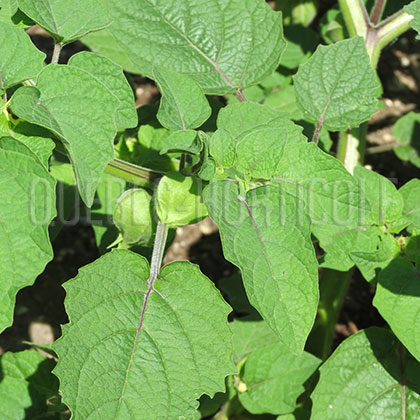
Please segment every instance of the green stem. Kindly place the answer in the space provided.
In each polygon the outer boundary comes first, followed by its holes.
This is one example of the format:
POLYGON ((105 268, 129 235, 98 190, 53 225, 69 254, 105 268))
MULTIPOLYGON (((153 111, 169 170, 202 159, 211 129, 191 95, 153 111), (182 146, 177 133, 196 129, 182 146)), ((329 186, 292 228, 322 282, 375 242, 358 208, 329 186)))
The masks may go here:
POLYGON ((367 123, 362 123, 359 127, 346 130, 341 132, 340 134, 337 157, 343 164, 349 172, 353 174, 354 168, 359 165, 362 165, 364 160, 366 144, 367 123))
POLYGON ((366 149, 366 154, 375 154, 389 151, 394 149, 394 148, 406 144, 401 144, 400 142, 396 141, 388 143, 382 145, 376 146, 371 147, 366 149))
MULTIPOLYGON (((402 11, 395 14, 381 23, 377 24, 385 6, 386 0, 377 0, 372 14, 372 21, 370 20, 362 0, 338 0, 350 37, 358 35, 364 38, 372 66, 375 70, 382 49, 393 39, 409 29, 409 23, 413 17, 402 11)), ((318 317, 309 337, 307 345, 308 350, 324 360, 328 357, 333 339, 334 329, 352 276, 353 270, 342 272, 324 269, 320 281, 320 302, 318 312, 318 317)), ((366 146, 367 123, 363 123, 360 127, 348 129, 340 134, 337 157, 352 174, 356 166, 363 164, 366 146)))
POLYGON ((55 42, 54 47, 51 63, 58 64, 63 45, 60 43, 55 42))
POLYGON ((161 267, 165 249, 168 232, 168 226, 160 221, 159 221, 157 225, 157 229, 154 241, 153 250, 150 266, 150 275, 148 281, 149 284, 152 284, 157 278, 161 267))
POLYGON ((365 6, 362 0, 339 0, 339 5, 343 15, 350 37, 358 35, 365 38, 366 36, 369 25, 369 17, 365 6))
POLYGON ((399 11, 385 20, 375 27, 377 35, 377 40, 376 47, 371 57, 372 66, 376 68, 380 53, 384 47, 388 45, 391 41, 410 29, 410 23, 414 17, 411 15, 403 11, 399 11))
POLYGON ((105 172, 109 174, 123 179, 135 185, 150 189, 154 189, 154 181, 159 178, 160 174, 150 170, 125 161, 115 158, 109 163, 105 169, 105 172))
POLYGON ((353 270, 343 272, 327 269, 323 269, 321 273, 320 282, 320 300, 318 310, 318 315, 314 326, 308 338, 306 349, 316 356, 324 360, 328 358, 330 354, 334 335, 335 327, 352 277, 353 270))
MULTIPOLYGON (((163 175, 154 171, 125 161, 120 159, 115 158, 105 167, 105 172, 111 175, 122 179, 135 185, 152 190, 154 189, 155 181, 163 175)), ((61 141, 55 140, 55 150, 61 154, 67 156, 67 152, 61 141)))
MULTIPOLYGON (((347 28, 351 36, 360 35, 364 37, 367 50, 372 67, 376 69, 380 54, 383 48, 396 37, 400 35, 409 29, 409 23, 414 17, 402 11, 398 12, 376 26, 370 21, 362 0, 338 0, 344 16, 347 28)), ((353 173, 354 167, 363 164, 366 146, 366 137, 367 129, 366 122, 356 129, 351 129, 341 133, 338 148, 338 158, 351 173, 353 173)), ((377 0, 372 16, 374 20, 378 19, 384 8, 386 1, 382 0, 377 0)))

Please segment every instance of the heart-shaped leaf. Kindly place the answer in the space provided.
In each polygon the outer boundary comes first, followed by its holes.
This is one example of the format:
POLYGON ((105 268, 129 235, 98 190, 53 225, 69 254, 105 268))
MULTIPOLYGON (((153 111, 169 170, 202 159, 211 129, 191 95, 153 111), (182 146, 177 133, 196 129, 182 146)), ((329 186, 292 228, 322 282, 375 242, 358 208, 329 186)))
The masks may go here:
POLYGON ((260 187, 250 191, 245 196, 241 195, 237 185, 229 181, 219 181, 210 184, 204 191, 204 200, 211 217, 219 227, 225 258, 240 268, 247 294, 251 303, 263 317, 267 323, 278 335, 283 344, 294 353, 300 353, 303 349, 305 342, 314 322, 318 300, 318 281, 317 262, 310 237, 310 222, 299 200, 284 192, 280 187, 270 186, 260 187))
POLYGON ((28 16, 46 30, 59 42, 66 44, 76 40, 90 32, 105 28, 109 23, 109 18, 106 7, 106 3, 101 0, 18 0, 19 8, 28 16))
POLYGON ((74 168, 81 197, 88 206, 92 204, 95 192, 106 165, 113 157, 113 142, 116 134, 115 115, 120 105, 119 101, 97 80, 88 73, 76 67, 52 64, 44 68, 38 77, 36 87, 23 87, 17 90, 13 96, 11 106, 14 113, 29 122, 37 124, 50 130, 60 138, 67 149, 74 168))
POLYGON ((22 288, 32 284, 53 256, 51 245, 48 236, 48 225, 56 215, 55 198, 55 181, 42 164, 36 155, 20 142, 10 137, 1 137, 0 142, 0 195, 2 199, 0 210, 0 258, 2 262, 0 266, 0 332, 12 324, 14 306, 16 293, 22 288))
POLYGON ((224 391, 224 377, 236 371, 232 361, 232 337, 227 322, 227 316, 230 309, 212 283, 199 271, 198 267, 186 262, 175 262, 164 267, 155 281, 148 284, 149 268, 145 258, 126 250, 114 250, 93 263, 81 269, 78 276, 66 283, 66 308, 71 322, 63 327, 63 335, 54 346, 60 360, 55 371, 60 379, 63 400, 72 410, 74 420, 95 419, 99 420, 136 418, 171 420, 180 418, 197 419, 198 398, 204 393, 213 396, 215 392, 224 391))
POLYGON ((151 2, 147 0, 108 0, 109 12, 112 23, 106 31, 112 35, 112 50, 109 46, 110 36, 88 38, 86 42, 95 51, 101 52, 124 66, 129 60, 138 72, 152 78, 154 66, 189 75, 199 83, 207 94, 222 94, 255 84, 271 74, 279 64, 281 54, 286 44, 283 37, 281 13, 273 11, 264 0, 208 0, 204 1, 188 0, 173 0, 162 2, 151 2))
POLYGON ((45 54, 38 50, 31 41, 29 37, 23 30, 6 23, 0 22, 0 93, 6 89, 28 79, 33 78, 40 72, 44 65, 45 54))

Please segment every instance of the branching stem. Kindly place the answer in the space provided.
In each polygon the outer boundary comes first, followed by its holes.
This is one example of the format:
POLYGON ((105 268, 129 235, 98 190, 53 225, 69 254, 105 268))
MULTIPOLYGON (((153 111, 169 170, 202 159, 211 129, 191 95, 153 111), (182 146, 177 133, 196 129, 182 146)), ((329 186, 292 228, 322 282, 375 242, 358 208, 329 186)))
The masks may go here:
MULTIPOLYGON (((409 29, 409 23, 414 17, 401 10, 380 23, 378 23, 380 17, 386 4, 386 0, 377 0, 372 13, 372 22, 368 15, 364 4, 362 0, 339 0, 339 2, 346 24, 348 30, 351 36, 359 35, 364 37, 366 46, 372 67, 376 69, 380 54, 383 48, 396 37, 400 35, 409 29)), ((355 166, 363 164, 366 145, 366 135, 367 131, 366 122, 356 129, 350 129, 341 133, 338 151, 338 158, 351 173, 352 173, 355 166)))
MULTIPOLYGON (((373 69, 376 69, 380 54, 383 48, 395 38, 409 29, 409 23, 413 17, 402 11, 397 13, 378 24, 386 4, 386 0, 376 0, 371 16, 369 17, 363 0, 338 0, 349 33, 351 37, 359 35, 363 37, 373 69)), ((323 359, 327 359, 331 347, 334 330, 342 304, 352 277, 353 270, 343 273, 331 270, 323 270, 323 273, 320 286, 321 294, 317 321, 308 340, 308 349, 323 359)), ((337 157, 351 174, 357 165, 363 165, 366 146, 367 123, 363 123, 359 128, 350 128, 340 134, 340 138, 337 157)))
POLYGON ((247 102, 247 100, 243 93, 242 89, 240 88, 236 91, 236 95, 239 101, 242 102, 247 102))
POLYGON ((369 17, 365 5, 362 0, 339 0, 339 4, 350 36, 351 37, 358 35, 365 38, 369 24, 369 17))

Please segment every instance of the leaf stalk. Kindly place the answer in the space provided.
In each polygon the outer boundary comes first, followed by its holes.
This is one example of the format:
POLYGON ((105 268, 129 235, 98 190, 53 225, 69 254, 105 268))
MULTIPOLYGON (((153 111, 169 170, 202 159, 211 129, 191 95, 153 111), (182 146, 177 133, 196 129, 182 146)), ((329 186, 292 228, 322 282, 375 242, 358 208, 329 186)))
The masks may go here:
POLYGON ((150 276, 148 280, 149 285, 153 283, 157 278, 161 267, 165 249, 168 232, 168 226, 160 221, 158 221, 156 234, 154 242, 152 255, 150 267, 150 276))
POLYGON ((158 173, 146 168, 141 167, 137 165, 115 158, 105 167, 105 172, 109 174, 123 179, 133 184, 149 189, 154 189, 154 182, 162 175, 158 173))
POLYGON ((58 65, 60 56, 63 46, 61 43, 57 42, 55 42, 54 47, 51 63, 56 64, 58 65))

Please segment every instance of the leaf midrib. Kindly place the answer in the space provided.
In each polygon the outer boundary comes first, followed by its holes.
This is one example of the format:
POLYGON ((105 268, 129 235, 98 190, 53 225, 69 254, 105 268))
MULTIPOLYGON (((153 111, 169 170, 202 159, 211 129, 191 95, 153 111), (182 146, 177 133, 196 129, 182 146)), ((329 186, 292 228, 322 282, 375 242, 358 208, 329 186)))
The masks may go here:
MULTIPOLYGON (((231 88, 235 89, 240 88, 240 86, 236 86, 228 77, 224 71, 218 66, 217 62, 214 61, 197 46, 184 34, 178 29, 169 21, 167 20, 157 8, 157 7, 151 4, 149 0, 144 1, 161 17, 162 21, 166 23, 168 26, 185 40, 186 40, 189 45, 209 63, 213 66, 216 71, 226 82, 231 88)), ((224 43, 224 37, 221 42, 224 43)))

